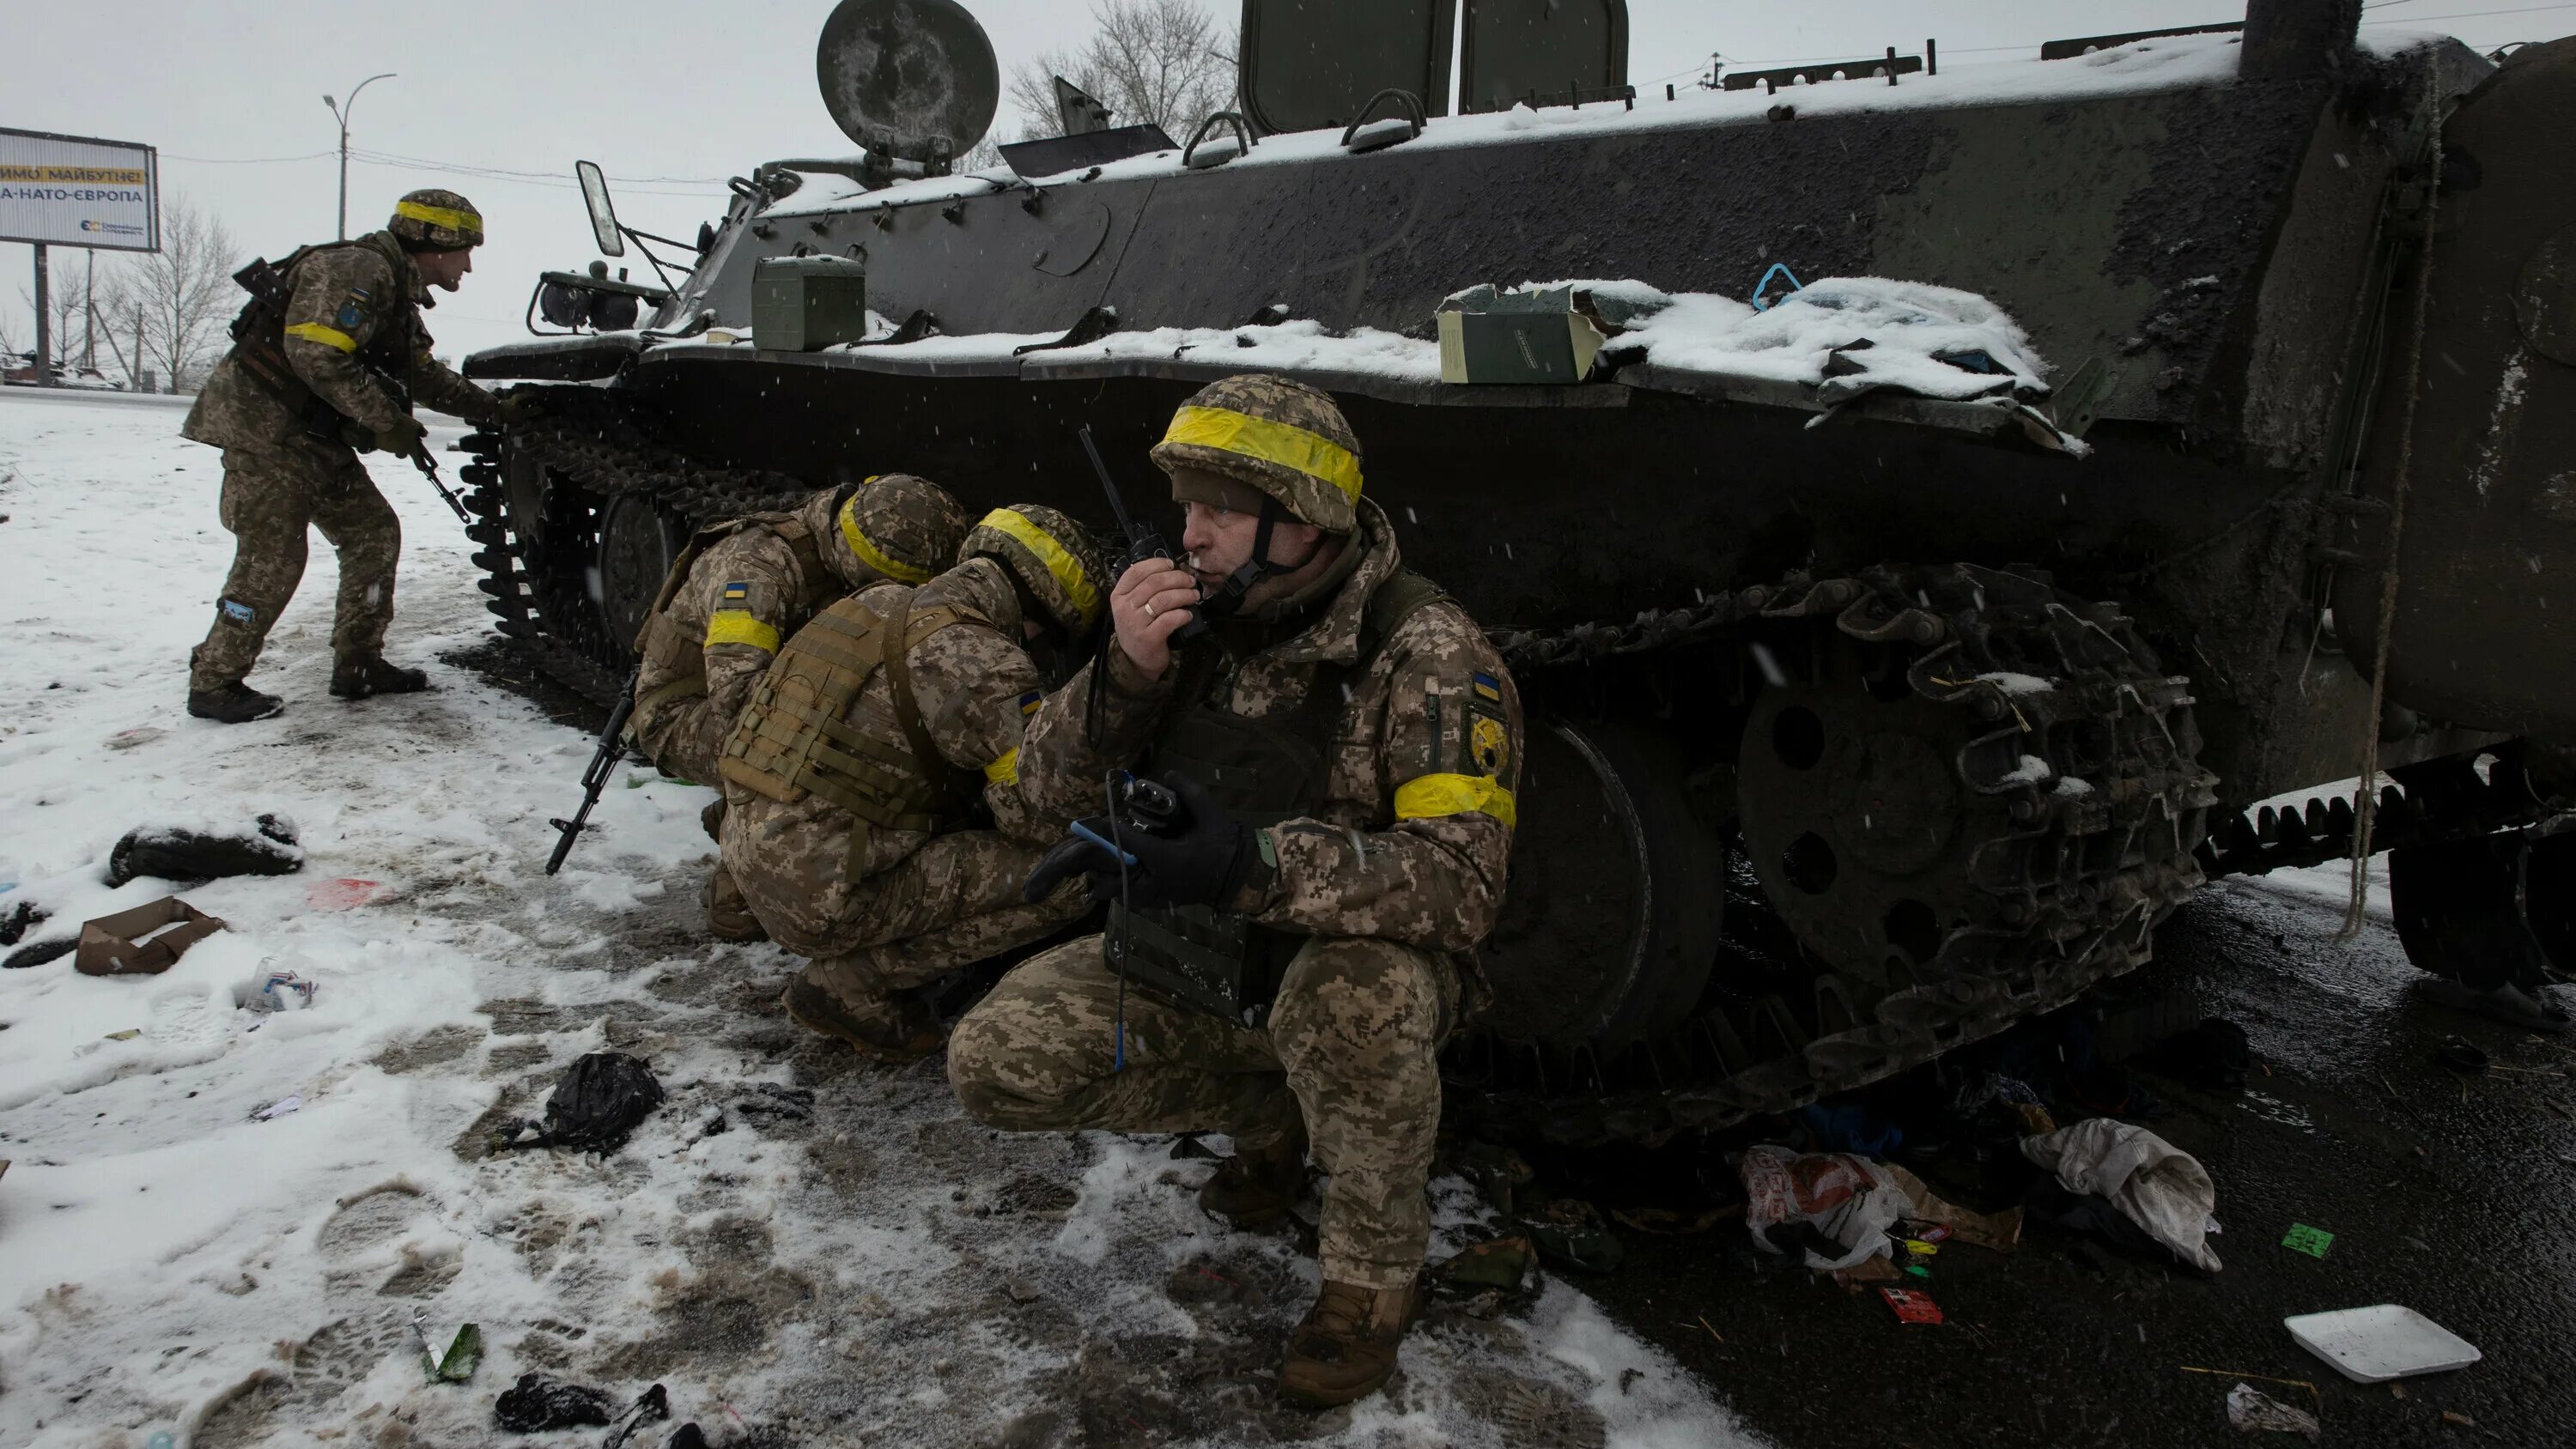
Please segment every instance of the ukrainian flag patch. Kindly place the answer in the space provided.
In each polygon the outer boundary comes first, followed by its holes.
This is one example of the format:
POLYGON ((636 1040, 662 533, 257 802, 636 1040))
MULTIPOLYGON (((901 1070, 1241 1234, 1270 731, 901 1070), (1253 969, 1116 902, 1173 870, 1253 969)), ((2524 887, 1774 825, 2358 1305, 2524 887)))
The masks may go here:
POLYGON ((1493 703, 1500 703, 1502 698, 1499 682, 1496 677, 1482 672, 1476 672, 1471 675, 1473 691, 1478 698, 1493 703))
POLYGON ((740 603, 748 599, 749 586, 748 582, 728 582, 723 586, 722 599, 728 603, 740 603))
POLYGON ((1043 695, 1037 691, 1030 691, 1021 696, 1019 702, 1020 711, 1025 718, 1037 712, 1043 701, 1043 695))

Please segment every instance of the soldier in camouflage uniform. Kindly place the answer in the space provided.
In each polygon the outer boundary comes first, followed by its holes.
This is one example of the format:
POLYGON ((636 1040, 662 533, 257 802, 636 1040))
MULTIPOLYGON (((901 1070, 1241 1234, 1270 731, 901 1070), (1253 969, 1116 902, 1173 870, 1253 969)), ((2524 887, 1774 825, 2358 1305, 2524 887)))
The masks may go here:
MULTIPOLYGON (((945 490, 917 476, 894 474, 815 494, 790 512, 754 514, 701 531, 675 563, 635 644, 641 659, 630 727, 632 738, 663 772, 710 786, 719 785, 719 761, 742 708, 784 641, 832 601, 877 583, 922 584, 954 558, 969 525, 964 511, 945 490)), ((719 863, 704 890, 711 932, 723 940, 757 940, 764 931, 729 872, 719 863)), ((720 804, 709 831, 720 838, 720 804)))
POLYGON ((1148 559, 1127 570, 1113 594, 1114 645, 1035 716, 1021 750, 1023 786, 1054 810, 1098 809, 1105 769, 1128 762, 1165 774, 1186 815, 1167 835, 1101 818, 1081 822, 1136 857, 1130 870, 1090 840, 1067 840, 1030 881, 1042 892, 1064 871, 1087 872, 1113 904, 1110 934, 1061 945, 1022 965, 958 1023, 950 1043, 950 1078, 972 1117, 1014 1130, 1223 1131, 1238 1150, 1200 1190, 1208 1209, 1244 1227, 1285 1217, 1301 1189, 1308 1146, 1325 1174, 1319 1299, 1288 1340, 1282 1393, 1314 1407, 1351 1401, 1384 1383, 1413 1312, 1429 1224, 1425 1190, 1441 1103, 1435 1051, 1477 995, 1470 955, 1498 917, 1510 849, 1522 721, 1515 686, 1467 613, 1401 565, 1387 515, 1360 495, 1360 445, 1329 397, 1289 380, 1247 375, 1212 384, 1180 409, 1154 455, 1184 507, 1188 567, 1148 559), (1176 651, 1171 639, 1193 610, 1210 617, 1212 637, 1176 651), (1231 974, 1243 984, 1232 994, 1206 986, 1231 974))
POLYGON ((457 291, 483 235, 480 217, 462 196, 434 188, 405 195, 385 229, 353 241, 302 248, 280 265, 287 291, 282 312, 255 299, 235 325, 235 348, 217 365, 182 427, 183 436, 224 450, 220 520, 236 537, 236 553, 208 636, 191 654, 188 712, 230 724, 274 715, 281 701, 242 683, 304 572, 307 530, 317 526, 338 551, 339 575, 330 693, 348 699, 426 689, 424 672, 387 663, 380 653, 391 615, 400 533, 397 517, 356 458, 360 448, 408 454, 420 448, 425 429, 411 414, 415 403, 485 424, 503 418, 503 404, 435 359, 420 313, 433 287, 457 291))
POLYGON ((790 640, 745 706, 720 761, 728 799, 721 835, 723 860, 773 940, 812 961, 785 993, 794 1019, 872 1056, 908 1061, 938 1048, 939 1026, 920 989, 948 972, 1041 937, 1077 919, 1088 907, 1076 883, 1024 901, 1022 883, 1069 816, 1043 812, 1024 789, 1017 766, 1024 725, 1046 697, 1037 649, 1061 659, 1091 634, 1105 607, 1101 556, 1077 524, 1049 507, 995 509, 966 536, 958 566, 918 587, 883 582, 822 611, 790 640))

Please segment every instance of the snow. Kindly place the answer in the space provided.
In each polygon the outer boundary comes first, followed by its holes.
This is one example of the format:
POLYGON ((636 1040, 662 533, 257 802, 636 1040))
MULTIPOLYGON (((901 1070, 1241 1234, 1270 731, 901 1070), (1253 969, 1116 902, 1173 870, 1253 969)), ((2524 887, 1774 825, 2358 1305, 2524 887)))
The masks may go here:
MULTIPOLYGON (((630 1400, 655 1380, 722 1446, 764 1428, 793 1443, 1099 1442, 1143 1423, 1163 1443, 1506 1444, 1589 1437, 1626 1447, 1752 1443, 1711 1391, 1556 1281, 1518 1318, 1425 1322, 1389 1394, 1320 1418, 1277 1408, 1260 1378, 1313 1291, 1315 1266, 1284 1238, 1222 1231, 1190 1199, 1206 1163, 1171 1159, 1169 1138, 997 1134, 961 1118, 937 1060, 899 1071, 864 1068, 786 1021, 774 1003, 792 963, 773 947, 710 944, 697 926, 703 791, 621 770, 560 877, 540 869, 592 742, 450 659, 491 639, 461 530, 405 464, 370 460, 408 535, 391 654, 430 667, 434 692, 344 705, 325 697, 331 552, 321 545, 254 681, 289 699, 281 718, 229 729, 183 716, 182 672, 230 553, 215 517, 216 454, 176 438, 177 410, 11 394, 0 397, 0 539, 15 576, 5 604, 11 668, 0 672, 0 884, 0 905, 42 901, 59 927, 167 894, 167 882, 100 883, 115 838, 139 823, 292 814, 310 861, 301 876, 226 878, 182 893, 228 923, 159 977, 83 978, 67 958, 0 977, 0 1306, 0 1443, 70 1449, 133 1444, 162 1429, 195 1446, 491 1443, 491 1400, 520 1373, 543 1368, 630 1400), (489 1149, 579 1054, 624 1049, 650 1060, 670 1099, 616 1155, 489 1149), (481 1325, 488 1357, 470 1384, 425 1386, 411 1322, 442 1348, 463 1322, 481 1325), (320 985, 308 1009, 265 1014, 236 1005, 284 970, 320 985), (378 881, 382 892, 329 893, 343 909, 307 905, 318 883, 378 881)), ((1472 1190, 1438 1181, 1436 1254, 1484 1228, 1472 1190)))

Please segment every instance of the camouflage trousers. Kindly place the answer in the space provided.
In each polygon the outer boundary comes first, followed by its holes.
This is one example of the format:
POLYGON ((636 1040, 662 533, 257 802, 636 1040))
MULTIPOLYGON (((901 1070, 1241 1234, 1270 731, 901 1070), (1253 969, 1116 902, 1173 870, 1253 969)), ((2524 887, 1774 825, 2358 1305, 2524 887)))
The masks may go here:
POLYGON ((1426 1188, 1442 1105, 1436 1050, 1459 1015, 1459 981, 1448 959, 1378 938, 1313 938, 1292 958, 1265 1027, 1253 1028, 1128 989, 1124 1001, 1125 1066, 1118 1068, 1119 981, 1103 961, 1103 938, 1092 936, 1058 946, 1019 966, 955 1026, 948 1045, 951 1083, 970 1117, 1009 1130, 1222 1131, 1241 1148, 1267 1147, 1304 1120, 1313 1158, 1328 1176, 1318 1250, 1325 1279, 1385 1289, 1409 1285, 1423 1260, 1429 1228, 1426 1188))
POLYGON ((1047 900, 1033 905, 1021 901, 1021 886, 1044 849, 992 831, 960 831, 928 838, 903 858, 852 883, 841 878, 846 832, 762 831, 751 826, 758 812, 733 805, 724 812, 721 861, 773 942, 811 960, 803 975, 862 1019, 894 1020, 904 994, 950 972, 1045 936, 1080 918, 1089 907, 1078 878, 1047 900))
POLYGON ((335 658, 378 655, 392 614, 395 571, 401 544, 399 521, 352 449, 298 437, 268 449, 225 448, 220 521, 236 538, 235 555, 207 637, 191 654, 190 690, 218 690, 245 678, 261 653, 266 637, 299 585, 307 560, 307 531, 317 527, 338 552, 339 584, 332 647, 335 658))

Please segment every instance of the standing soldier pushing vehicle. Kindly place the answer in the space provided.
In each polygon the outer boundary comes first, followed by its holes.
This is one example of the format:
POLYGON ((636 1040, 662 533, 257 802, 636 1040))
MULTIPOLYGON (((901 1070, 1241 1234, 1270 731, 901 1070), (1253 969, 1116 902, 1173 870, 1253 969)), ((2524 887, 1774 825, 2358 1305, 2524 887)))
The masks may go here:
POLYGON ((189 713, 233 724, 274 715, 282 703, 243 682, 304 572, 307 528, 319 527, 338 552, 339 574, 330 693, 349 700, 427 688, 424 672, 390 664, 382 656, 400 546, 399 520, 355 456, 362 448, 420 455, 425 429, 411 414, 415 402, 480 423, 500 421, 508 411, 498 399, 437 361, 420 315, 432 287, 456 292, 484 235, 480 215, 457 193, 432 188, 405 195, 385 229, 353 241, 302 248, 272 270, 257 262, 243 274, 255 295, 234 325, 235 346, 213 372, 182 427, 183 436, 223 449, 222 523, 236 536, 236 551, 209 634, 190 656, 189 713))
POLYGON ((1080 872, 1113 904, 1109 934, 1060 945, 1018 968, 956 1026, 949 1073, 969 1114, 1010 1130, 1224 1131, 1238 1150, 1199 1191, 1203 1206, 1245 1228, 1281 1219, 1299 1196, 1308 1144, 1329 1178, 1320 1233, 1321 1295, 1289 1338, 1282 1393, 1318 1408, 1359 1398, 1385 1382, 1413 1312, 1429 1224, 1425 1192, 1442 1100, 1435 1052, 1480 992, 1469 955, 1492 928, 1503 898, 1522 733, 1517 690, 1470 617, 1429 582, 1403 571, 1389 519, 1361 494, 1359 441, 1327 395, 1287 379, 1246 375, 1211 384, 1180 409, 1154 455, 1184 507, 1187 566, 1150 557, 1131 564, 1112 596, 1115 642, 1033 719, 1019 762, 1025 789, 1067 815, 1094 809, 1128 762, 1163 776, 1171 795, 1129 785, 1136 808, 1081 821, 1029 881, 1033 897, 1080 872), (1199 614, 1214 626, 1207 641, 1175 651, 1172 638, 1199 614))
POLYGON ((997 508, 966 535, 958 566, 917 588, 886 582, 829 606, 797 632, 756 686, 722 752, 728 802, 722 829, 722 859, 770 937, 811 962, 785 993, 787 1011, 804 1025, 886 1060, 911 1060, 939 1047, 939 1025, 919 989, 947 972, 1042 937, 1079 917, 1088 906, 1073 886, 1024 901, 1021 886, 1067 816, 1044 814, 1025 790, 1017 767, 1026 719, 1041 709, 1046 674, 1032 650, 1068 659, 1103 616, 1106 575, 1097 548, 1073 521, 1048 507, 997 508))
MULTIPOLYGON (((666 773, 720 789, 719 763, 738 716, 785 641, 834 600, 883 582, 922 585, 952 560, 969 526, 965 512, 943 488, 916 476, 895 474, 812 495, 793 511, 754 514, 701 530, 673 567, 635 645, 640 656, 631 726, 634 741, 666 773)), ((729 873, 719 864, 705 895, 711 931, 724 940, 756 939, 763 932, 729 873)))

